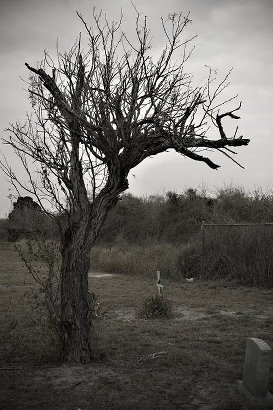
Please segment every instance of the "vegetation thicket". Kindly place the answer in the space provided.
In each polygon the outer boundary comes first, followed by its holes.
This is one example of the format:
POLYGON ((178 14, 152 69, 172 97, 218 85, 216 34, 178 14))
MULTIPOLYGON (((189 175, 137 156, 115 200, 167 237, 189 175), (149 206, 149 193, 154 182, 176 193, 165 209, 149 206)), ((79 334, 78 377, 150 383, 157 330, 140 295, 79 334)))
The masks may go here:
POLYGON ((258 190, 252 194, 248 194, 241 188, 230 187, 220 189, 213 198, 208 196, 205 192, 189 189, 182 193, 168 192, 165 196, 161 195, 142 198, 138 198, 131 195, 124 195, 115 208, 109 214, 99 237, 97 245, 93 251, 93 262, 97 267, 107 271, 148 275, 155 275, 156 270, 161 270, 165 276, 177 279, 184 277, 203 277, 207 279, 218 279, 233 280, 244 285, 257 286, 273 286, 273 274, 272 270, 273 252, 273 225, 268 225, 272 222, 273 210, 273 195, 265 194, 258 190), (201 227, 203 223, 214 225, 201 227))
POLYGON ((98 239, 99 245, 114 245, 124 243, 132 245, 139 245, 145 243, 172 243, 177 244, 190 242, 199 235, 202 223, 269 223, 273 221, 273 198, 271 194, 266 195, 258 191, 248 195, 242 188, 221 188, 214 197, 209 197, 205 192, 189 189, 182 193, 169 192, 165 195, 152 196, 139 198, 129 194, 123 196, 114 209, 110 211, 98 239))
MULTIPOLYGON (((201 277, 211 280, 219 279, 232 280, 244 285, 273 287, 272 265, 273 257, 273 225, 271 225, 273 213, 273 196, 258 190, 252 194, 246 193, 243 189, 234 187, 220 188, 213 198, 203 190, 188 189, 181 193, 169 192, 165 195, 155 195, 141 198, 128 194, 123 195, 107 217, 91 255, 92 268, 110 272, 154 277, 157 270, 161 271, 165 277, 177 280, 190 277, 201 277), (202 228, 202 223, 219 225, 206 225, 202 228)), ((27 196, 14 203, 14 208, 7 220, 1 220, 0 231, 2 240, 8 239, 37 238, 45 240, 56 237, 54 223, 45 216, 27 196), (31 216, 31 224, 27 223, 31 216)))

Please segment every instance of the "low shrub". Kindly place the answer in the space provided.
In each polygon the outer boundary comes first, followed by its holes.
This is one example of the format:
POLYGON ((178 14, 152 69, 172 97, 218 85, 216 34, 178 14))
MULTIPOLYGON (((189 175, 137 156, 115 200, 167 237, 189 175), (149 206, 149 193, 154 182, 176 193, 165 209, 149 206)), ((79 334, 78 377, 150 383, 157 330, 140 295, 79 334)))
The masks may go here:
POLYGON ((159 318, 170 318, 172 315, 172 310, 170 302, 162 297, 158 295, 157 295, 146 298, 138 309, 136 315, 137 317, 146 319, 159 318))

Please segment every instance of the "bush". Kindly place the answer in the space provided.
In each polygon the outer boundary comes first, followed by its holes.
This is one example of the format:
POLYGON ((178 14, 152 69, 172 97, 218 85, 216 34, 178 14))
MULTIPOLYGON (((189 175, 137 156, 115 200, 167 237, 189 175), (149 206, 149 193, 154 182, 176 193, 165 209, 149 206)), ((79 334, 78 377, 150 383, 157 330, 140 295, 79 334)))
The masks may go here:
POLYGON ((264 226, 243 226, 211 227, 206 233, 205 237, 203 261, 204 269, 204 279, 224 279, 233 280, 243 285, 250 286, 258 286, 273 287, 273 231, 271 226, 264 226))
POLYGON ((202 247, 201 242, 197 241, 195 242, 191 242, 184 246, 181 251, 177 259, 177 270, 183 278, 200 277, 202 270, 202 247))
POLYGON ((148 319, 155 318, 170 318, 172 315, 172 310, 170 302, 162 297, 158 295, 154 295, 156 296, 149 297, 144 300, 142 304, 139 308, 136 315, 137 317, 142 318, 148 319))

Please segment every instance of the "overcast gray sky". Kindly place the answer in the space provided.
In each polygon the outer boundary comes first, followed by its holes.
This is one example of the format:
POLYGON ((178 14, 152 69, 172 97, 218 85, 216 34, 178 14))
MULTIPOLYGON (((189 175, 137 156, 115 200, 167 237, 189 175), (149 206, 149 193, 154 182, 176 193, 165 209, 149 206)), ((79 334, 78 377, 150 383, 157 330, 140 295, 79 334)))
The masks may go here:
MULTIPOLYGON (((147 15, 152 31, 153 42, 156 50, 163 46, 164 40, 160 27, 160 16, 165 16, 172 12, 191 12, 192 24, 189 32, 197 34, 196 48, 188 70, 196 72, 198 81, 205 78, 207 71, 205 64, 217 69, 224 75, 233 66, 231 94, 238 94, 243 103, 241 111, 240 133, 251 140, 250 146, 237 149, 238 154, 236 158, 245 168, 244 170, 224 157, 217 157, 217 161, 222 167, 217 171, 210 169, 203 163, 198 163, 171 152, 147 160, 132 171, 129 191, 136 195, 163 193, 169 190, 179 192, 187 187, 197 188, 204 185, 211 192, 224 185, 238 185, 252 191, 259 186, 265 191, 273 189, 273 172, 272 159, 273 137, 272 133, 273 85, 273 0, 134 0, 134 4, 142 15, 147 15)), ((6 136, 4 130, 9 123, 24 118, 26 112, 29 108, 25 86, 20 77, 27 78, 28 73, 24 63, 35 64, 42 59, 44 49, 53 54, 56 52, 56 43, 57 37, 62 50, 69 49, 79 32, 84 30, 76 14, 76 10, 82 13, 89 22, 93 6, 103 9, 110 18, 118 18, 121 7, 124 14, 124 28, 129 34, 134 28, 134 13, 130 0, 103 0, 99 1, 79 0, 0 0, 0 123, 1 137, 6 136)), ((0 200, 0 217, 6 216, 10 209, 10 203, 7 197, 10 191, 4 175, 0 174, 1 195, 0 200)), ((13 156, 8 155, 9 160, 16 162, 13 156)), ((0 149, 6 153, 6 148, 1 145, 0 149)))

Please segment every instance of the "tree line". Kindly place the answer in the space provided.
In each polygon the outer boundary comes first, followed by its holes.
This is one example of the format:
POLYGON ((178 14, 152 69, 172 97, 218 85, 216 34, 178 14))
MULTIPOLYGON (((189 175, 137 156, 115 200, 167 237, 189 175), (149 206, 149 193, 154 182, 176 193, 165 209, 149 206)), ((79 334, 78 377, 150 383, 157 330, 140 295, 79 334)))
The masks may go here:
POLYGON ((98 239, 98 244, 111 245, 126 243, 131 244, 156 243, 184 243, 195 239, 199 233, 203 222, 210 223, 258 223, 273 222, 273 195, 257 191, 251 194, 240 188, 221 188, 214 197, 209 196, 204 192, 189 188, 182 193, 168 192, 164 195, 159 195, 139 198, 130 194, 124 195, 114 209, 110 211, 98 239))
MULTIPOLYGON (((213 197, 208 195, 203 191, 190 188, 180 193, 170 191, 165 194, 142 197, 138 197, 131 194, 123 194, 115 207, 110 211, 101 230, 97 240, 97 245, 109 246, 126 244, 133 245, 139 245, 147 243, 183 243, 194 240, 199 233, 203 222, 210 223, 260 223, 273 222, 273 194, 265 194, 258 190, 253 193, 248 193, 240 188, 232 187, 219 189, 213 197)), ((1 221, 0 235, 2 239, 16 240, 24 238, 34 238, 39 237, 48 238, 57 238, 58 232, 54 219, 48 217, 31 197, 19 197, 13 205, 13 210, 8 214, 8 219, 1 221)), ((66 220, 64 215, 59 214, 54 218, 66 220)))

